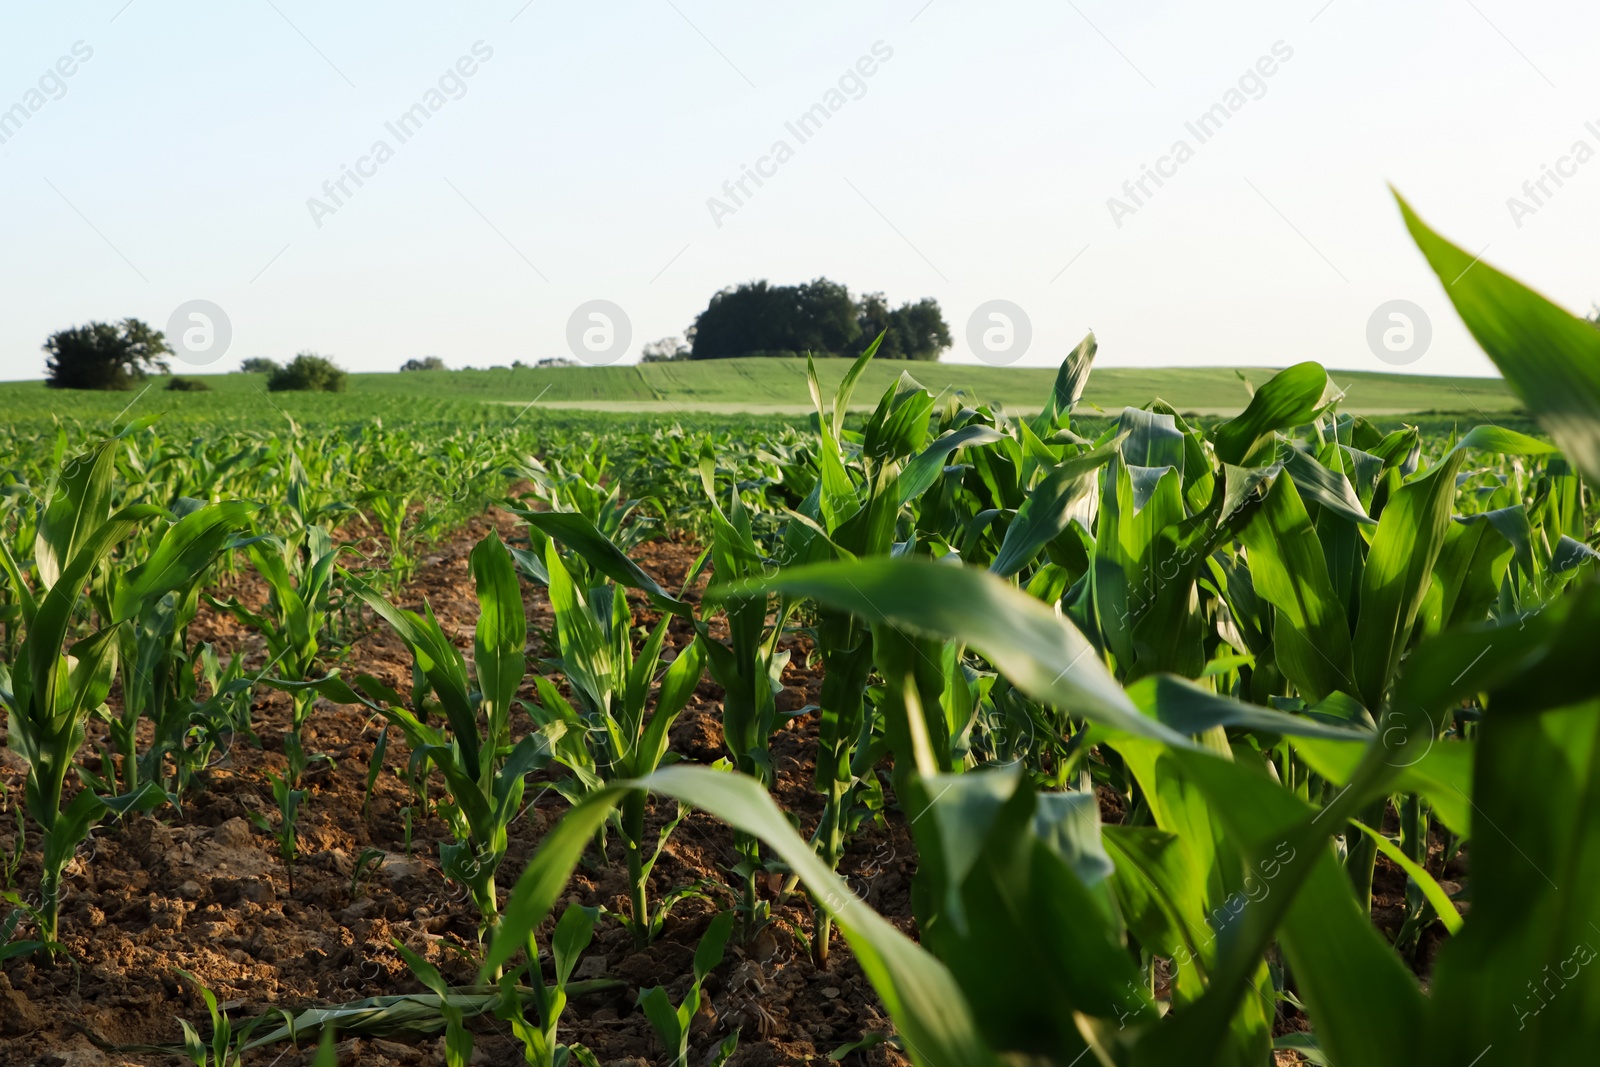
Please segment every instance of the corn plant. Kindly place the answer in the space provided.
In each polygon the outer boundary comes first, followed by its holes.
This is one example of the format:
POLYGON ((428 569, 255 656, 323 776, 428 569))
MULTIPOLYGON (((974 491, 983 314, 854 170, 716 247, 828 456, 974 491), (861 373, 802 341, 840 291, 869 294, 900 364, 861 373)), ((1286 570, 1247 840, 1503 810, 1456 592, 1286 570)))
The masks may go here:
POLYGON ((401 610, 353 576, 346 576, 351 588, 390 624, 412 652, 419 678, 426 681, 409 710, 400 695, 370 676, 357 675, 354 689, 337 675, 309 682, 282 680, 273 683, 289 690, 315 691, 338 703, 365 705, 402 731, 417 761, 428 761, 444 778, 451 797, 439 807, 456 840, 440 846, 440 861, 447 876, 468 890, 479 912, 483 931, 492 928, 497 912, 494 875, 507 849, 509 824, 520 814, 526 776, 549 762, 552 742, 561 737, 561 726, 531 732, 512 744, 512 710, 526 673, 527 622, 512 557, 493 532, 473 548, 471 563, 480 609, 475 638, 473 676, 432 613, 401 610), (428 706, 442 708, 448 730, 425 721, 428 706))
MULTIPOLYGON (((693 980, 681 1003, 674 1009, 665 989, 659 986, 641 989, 637 1002, 651 1023, 667 1055, 669 1067, 688 1067, 690 1024, 699 1010, 702 998, 701 987, 709 973, 721 963, 736 915, 729 910, 714 917, 697 945, 693 960, 693 980)), ((737 1048, 737 1033, 709 1061, 715 1067, 721 1067, 737 1048)))
MULTIPOLYGON (((120 773, 114 783, 123 793, 132 793, 146 780, 167 789, 165 768, 169 755, 181 761, 181 751, 196 710, 196 677, 187 642, 187 629, 197 611, 201 585, 207 580, 210 568, 202 567, 189 574, 183 583, 160 597, 147 599, 122 631, 119 659, 122 700, 121 714, 107 718, 110 737, 121 758, 120 773), (152 743, 141 754, 136 741, 140 721, 148 719, 152 728, 152 743)), ((207 544, 199 546, 193 558, 199 560, 242 546, 229 527, 241 525, 248 510, 242 503, 232 502, 213 506, 230 521, 212 526, 207 544)), ((112 573, 96 606, 104 616, 124 578, 112 573)), ((185 513, 193 513, 199 506, 197 501, 185 500, 185 513)), ((176 525, 161 532, 159 538, 176 536, 176 525)))
POLYGON ((515 984, 516 973, 508 973, 500 978, 501 1000, 496 1009, 497 1017, 508 1023, 523 1047, 524 1062, 533 1067, 563 1067, 574 1058, 588 1067, 596 1062, 592 1054, 581 1045, 567 1046, 556 1041, 560 1018, 565 1009, 572 972, 591 941, 599 910, 573 904, 564 910, 552 933, 550 954, 555 981, 545 985, 537 945, 531 941, 528 946, 528 978, 538 1024, 530 1023, 522 1008, 523 996, 515 984))
MULTIPOLYGON (((295 682, 313 677, 324 652, 321 646, 340 548, 334 545, 329 531, 320 525, 305 528, 303 542, 266 537, 246 548, 253 566, 269 586, 268 602, 262 613, 253 612, 233 597, 224 602, 208 596, 214 607, 231 613, 242 623, 260 632, 266 641, 270 664, 279 676, 295 682)), ((291 786, 297 790, 311 761, 304 752, 303 729, 311 714, 316 694, 310 686, 291 690, 292 707, 290 727, 282 739, 291 786)))
MULTIPOLYGON (((769 741, 776 724, 775 693, 781 689, 779 678, 790 654, 776 648, 793 605, 781 602, 769 620, 767 596, 730 597, 723 606, 729 641, 712 638, 707 618, 696 618, 689 603, 668 593, 583 515, 573 512, 523 512, 522 517, 544 534, 567 545, 593 569, 622 585, 642 591, 662 612, 694 619, 707 671, 724 690, 722 725, 725 743, 738 768, 770 784, 773 778, 769 741)), ((702 486, 710 502, 714 534, 711 546, 687 578, 691 583, 708 559, 718 574, 741 580, 764 573, 766 557, 753 539, 750 515, 736 486, 730 496, 730 508, 725 512, 716 496, 716 459, 709 450, 702 452, 699 463, 702 486)), ((769 908, 756 889, 761 865, 758 840, 740 833, 736 845, 740 858, 733 871, 741 880, 747 937, 764 922, 769 908)), ((683 694, 685 700, 695 684, 685 673, 683 694)))
POLYGON ((300 809, 308 794, 308 790, 295 788, 288 773, 279 774, 270 770, 266 772, 277 808, 278 820, 275 827, 264 813, 253 810, 247 812, 250 821, 260 829, 272 836, 277 846, 280 860, 283 864, 290 894, 294 893, 294 873, 298 852, 297 827, 300 809))
POLYGON ((184 688, 190 693, 189 744, 175 753, 178 759, 177 792, 182 793, 198 773, 226 755, 240 737, 259 747, 251 722, 251 694, 266 674, 266 667, 251 677, 246 676, 243 656, 235 652, 224 667, 211 644, 203 644, 191 652, 190 659, 196 662, 198 679, 190 675, 184 688), (206 695, 200 698, 198 682, 203 682, 206 695))
POLYGON ((438 996, 438 1011, 445 1021, 445 1033, 443 1044, 446 1067, 466 1067, 472 1056, 474 1045, 473 1037, 464 1024, 465 1013, 456 1002, 442 976, 436 967, 397 940, 392 943, 415 977, 438 996))
POLYGON ((403 584, 410 580, 416 569, 415 544, 419 531, 418 523, 407 526, 408 510, 411 500, 410 494, 400 492, 374 491, 361 496, 361 502, 366 503, 376 518, 388 544, 387 572, 396 584, 403 584))
POLYGON ((240 1067, 244 1048, 253 1031, 266 1020, 266 1016, 258 1017, 236 1027, 219 1003, 214 993, 196 975, 177 967, 178 972, 202 995, 210 1018, 212 1035, 208 1043, 187 1019, 178 1019, 182 1030, 184 1051, 195 1067, 240 1067))
MULTIPOLYGON (((667 755, 669 730, 691 698, 704 670, 703 641, 697 637, 663 670, 661 661, 672 614, 666 614, 635 654, 632 644, 632 618, 623 587, 604 581, 586 590, 579 587, 552 540, 546 539, 544 563, 532 576, 546 584, 555 621, 556 656, 546 662, 566 675, 574 698, 570 703, 545 677, 535 679, 540 698, 533 711, 544 725, 559 725, 565 732, 555 746, 555 758, 574 775, 563 791, 573 803, 604 782, 652 774, 667 755), (646 720, 646 706, 655 683, 659 682, 653 714, 646 720)), ((622 838, 630 888, 631 915, 623 917, 640 948, 659 935, 675 897, 671 895, 652 911, 648 897, 649 879, 656 862, 683 815, 681 810, 660 829, 653 845, 645 839, 646 795, 639 791, 625 800, 616 823, 622 838)), ((539 513, 528 513, 529 522, 543 522, 539 513)))
POLYGON ((190 582, 218 554, 230 529, 242 520, 242 506, 214 505, 194 510, 177 521, 154 505, 129 504, 112 513, 116 457, 126 437, 144 425, 136 422, 70 460, 48 486, 40 503, 33 566, 39 585, 35 592, 9 548, 0 548, 0 562, 21 608, 25 634, 8 677, 0 677, 0 698, 7 711, 10 736, 29 767, 26 789, 28 809, 43 830, 40 899, 40 940, 57 942, 61 872, 96 820, 108 810, 124 811, 161 802, 161 793, 146 789, 111 800, 84 789, 64 809, 62 800, 66 777, 83 742, 85 721, 105 702, 114 681, 122 633, 143 606, 190 582), (170 522, 144 560, 111 580, 100 572, 113 550, 140 528, 156 522, 170 522), (94 631, 67 648, 69 631, 89 585, 96 585, 94 631))

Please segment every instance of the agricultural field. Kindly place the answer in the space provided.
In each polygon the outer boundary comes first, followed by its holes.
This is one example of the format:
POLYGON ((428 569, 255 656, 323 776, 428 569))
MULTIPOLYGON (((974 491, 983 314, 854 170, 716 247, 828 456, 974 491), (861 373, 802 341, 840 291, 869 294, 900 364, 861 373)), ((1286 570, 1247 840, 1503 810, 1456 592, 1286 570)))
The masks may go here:
POLYGON ((435 389, 429 372, 353 378, 349 394, 268 396, 238 374, 205 393, 51 394, 28 382, 0 388, 0 891, 0 1062, 23 1064, 700 1065, 1315 1064, 1462 1067, 1587 1062, 1599 1020, 1600 682, 1595 479, 1600 478, 1600 332, 1440 238, 1407 213, 1413 235, 1506 382, 1424 378, 1362 415, 1362 377, 1303 362, 1276 372, 1174 375, 1096 370, 1093 336, 1037 381, 933 364, 793 363, 770 382, 739 366, 439 373, 435 389), (637 412, 557 409, 559 401, 637 398, 637 412))
MULTIPOLYGON (((607 367, 506 368, 349 375, 348 390, 357 405, 329 406, 328 411, 401 410, 398 401, 418 398, 617 413, 675 415, 688 420, 707 414, 806 416, 812 409, 805 361, 799 359, 752 358, 607 367)), ((1453 415, 1471 422, 1523 417, 1520 402, 1499 378, 1429 376, 1334 370, 1329 376, 1343 397, 1341 410, 1389 422, 1398 416, 1453 415)), ((1234 416, 1248 404, 1253 389, 1276 371, 1262 368, 1102 368, 1090 379, 1079 405, 1083 416, 1114 417, 1124 406, 1141 406, 1157 397, 1182 413, 1204 417, 1234 416)), ((1036 416, 1053 388, 1055 369, 972 366, 912 363, 916 379, 934 393, 963 392, 1017 415, 1036 416)), ((273 410, 262 402, 262 375, 236 374, 192 376, 210 386, 210 394, 165 393, 151 399, 158 405, 211 414, 217 410, 257 412, 265 425, 273 410)), ((62 399, 39 382, 0 383, 0 413, 26 418, 57 407, 62 399)), ((897 363, 877 361, 863 370, 849 408, 865 415, 900 373, 897 363)), ((823 360, 815 367, 820 386, 831 397, 850 365, 846 360, 823 360)), ((113 415, 128 398, 85 397, 96 415, 113 415)), ((272 400, 282 405, 295 396, 280 392, 272 400)))

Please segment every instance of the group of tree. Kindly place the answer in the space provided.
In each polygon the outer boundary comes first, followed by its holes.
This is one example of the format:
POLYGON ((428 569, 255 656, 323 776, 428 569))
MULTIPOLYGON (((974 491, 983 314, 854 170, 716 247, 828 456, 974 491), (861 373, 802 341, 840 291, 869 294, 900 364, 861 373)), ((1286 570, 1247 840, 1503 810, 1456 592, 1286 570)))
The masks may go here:
MULTIPOLYGON (((760 356, 855 357, 881 334, 877 358, 934 361, 951 345, 951 335, 937 302, 930 297, 891 308, 882 293, 870 293, 855 299, 845 285, 823 278, 793 286, 771 285, 765 280, 746 283, 717 292, 689 330, 687 357, 694 360, 760 356)), ((643 361, 654 362, 685 358, 681 346, 670 349, 648 346, 643 361)), ((675 339, 654 343, 661 347, 675 339)))
MULTIPOLYGON (((170 374, 170 365, 162 358, 173 353, 163 334, 137 318, 129 318, 115 324, 96 322, 55 332, 44 342, 48 388, 96 390, 125 390, 145 381, 151 373, 170 374)), ((343 392, 347 373, 324 356, 302 351, 291 363, 282 366, 264 357, 252 357, 241 362, 242 372, 267 374, 266 388, 270 391, 310 391, 343 392)), ((171 391, 208 391, 210 387, 201 381, 172 376, 166 386, 171 391)))
POLYGON ((447 369, 443 359, 433 354, 420 359, 414 358, 407 360, 400 368, 401 372, 424 371, 438 371, 447 369))

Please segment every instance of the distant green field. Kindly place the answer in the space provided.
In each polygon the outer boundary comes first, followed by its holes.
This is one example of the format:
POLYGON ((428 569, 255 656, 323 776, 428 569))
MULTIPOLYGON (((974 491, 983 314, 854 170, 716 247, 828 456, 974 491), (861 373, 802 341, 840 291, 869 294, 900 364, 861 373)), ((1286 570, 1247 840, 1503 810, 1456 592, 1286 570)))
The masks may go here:
MULTIPOLYGON (((352 390, 518 402, 624 410, 747 411, 811 409, 804 361, 783 359, 736 359, 617 367, 422 372, 352 375, 352 390)), ((1264 382, 1273 372, 1259 367, 1237 373, 1227 368, 1107 368, 1097 368, 1090 377, 1085 401, 1109 412, 1160 397, 1180 410, 1212 414, 1233 413, 1249 402, 1248 382, 1264 382)), ((1393 414, 1419 412, 1494 413, 1516 410, 1518 402, 1500 379, 1398 375, 1364 371, 1335 371, 1332 376, 1347 392, 1347 410, 1393 414)), ((1020 411, 1037 411, 1043 404, 1056 377, 1053 368, 1008 368, 932 363, 877 362, 869 366, 854 395, 855 405, 870 408, 904 370, 933 391, 955 390, 1020 411)), ((843 359, 817 363, 825 394, 830 393, 849 366, 843 359)))
MULTIPOLYGON (((266 394, 263 375, 196 375, 212 388, 210 393, 169 393, 159 377, 139 406, 197 416, 209 409, 222 419, 250 420, 277 407, 292 415, 315 418, 341 412, 446 417, 443 409, 463 402, 521 404, 631 413, 803 414, 811 409, 804 360, 737 359, 716 361, 594 368, 506 369, 351 374, 345 395, 266 394)), ((1331 376, 1347 393, 1344 410, 1375 415, 1431 414, 1458 415, 1468 424, 1515 413, 1520 405, 1500 379, 1401 375, 1362 371, 1334 371, 1331 376)), ((1249 402, 1249 383, 1260 384, 1272 375, 1270 368, 1100 368, 1092 373, 1084 402, 1109 413, 1159 397, 1182 411, 1216 416, 1234 413, 1249 402)), ((933 391, 956 390, 1020 413, 1038 411, 1050 391, 1056 372, 1041 368, 998 368, 930 363, 879 362, 869 366, 855 392, 854 406, 870 408, 904 371, 933 391)), ((0 419, 101 416, 133 398, 131 393, 91 397, 47 390, 41 382, 0 383, 0 419)), ((829 359, 817 364, 825 395, 830 395, 849 364, 829 359)))

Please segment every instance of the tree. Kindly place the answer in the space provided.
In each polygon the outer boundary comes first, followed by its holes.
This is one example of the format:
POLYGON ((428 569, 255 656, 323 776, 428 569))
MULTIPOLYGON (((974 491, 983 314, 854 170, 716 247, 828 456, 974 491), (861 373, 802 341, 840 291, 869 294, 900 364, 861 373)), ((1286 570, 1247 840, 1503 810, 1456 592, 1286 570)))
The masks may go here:
POLYGON ((818 353, 841 354, 849 352, 862 331, 857 320, 859 309, 844 285, 821 278, 794 288, 796 305, 794 344, 787 346, 798 350, 818 353))
POLYGON ((708 306, 696 319, 690 333, 692 358, 697 360, 793 352, 798 304, 790 287, 774 287, 761 280, 722 290, 713 296, 708 306))
POLYGON ((667 337, 645 344, 642 349, 640 363, 655 363, 687 360, 691 358, 691 350, 679 337, 667 337))
POLYGON ((98 322, 57 332, 48 338, 42 348, 47 354, 48 386, 54 388, 107 390, 125 390, 142 381, 153 371, 165 373, 169 367, 160 357, 172 352, 163 335, 138 319, 129 318, 116 325, 98 322))
POLYGON ((183 391, 187 392, 198 391, 210 391, 210 386, 199 380, 174 376, 169 379, 166 389, 170 391, 183 391))
POLYGON ((447 369, 443 360, 437 356, 431 355, 420 359, 409 359, 400 368, 401 372, 418 371, 434 371, 447 369))
MULTIPOLYGON (((856 301, 845 286, 822 277, 797 286, 774 286, 765 281, 750 282, 718 292, 687 333, 691 342, 690 359, 705 359, 759 356, 856 356, 880 334, 884 335, 877 358, 935 360, 952 342, 936 300, 929 298, 891 310, 882 293, 870 293, 856 301)), ((650 346, 646 346, 644 361, 655 363, 650 346)))
POLYGON ((858 341, 862 350, 881 334, 884 338, 878 349, 876 359, 905 359, 894 313, 887 304, 884 294, 878 292, 868 294, 862 298, 858 320, 860 330, 858 341))
POLYGON ((951 346, 952 338, 937 302, 931 298, 925 298, 917 302, 905 304, 890 314, 893 327, 898 336, 899 349, 904 354, 898 358, 925 361, 937 361, 942 352, 951 346))
POLYGON ((270 374, 279 369, 279 365, 274 360, 264 357, 250 357, 241 362, 240 369, 241 373, 255 373, 270 374))
POLYGON ((337 366, 329 359, 308 351, 300 353, 286 366, 278 368, 269 377, 267 387, 268 391, 307 391, 344 392, 346 383, 346 372, 337 366))

